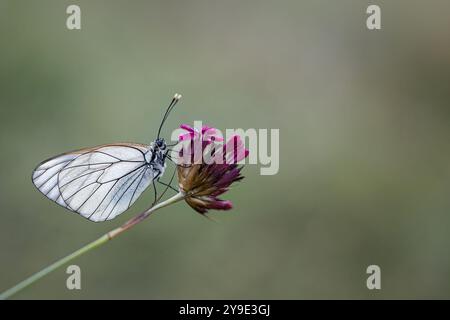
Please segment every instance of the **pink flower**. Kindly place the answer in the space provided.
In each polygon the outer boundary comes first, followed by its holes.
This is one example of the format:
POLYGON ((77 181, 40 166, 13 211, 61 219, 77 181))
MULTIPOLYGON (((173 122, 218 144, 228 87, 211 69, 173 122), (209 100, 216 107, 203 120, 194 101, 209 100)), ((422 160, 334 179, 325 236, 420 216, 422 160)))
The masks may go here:
POLYGON ((237 162, 247 157, 249 152, 245 147, 240 137, 236 135, 231 138, 225 145, 220 145, 216 143, 224 140, 217 136, 217 129, 204 125, 200 131, 187 125, 183 125, 180 127, 188 132, 179 136, 180 141, 190 141, 187 148, 183 149, 180 153, 179 164, 177 168, 178 178, 180 190, 186 194, 185 200, 193 209, 202 214, 206 213, 209 209, 228 210, 232 208, 232 201, 223 200, 218 197, 228 191, 230 186, 235 182, 244 179, 240 173, 243 166, 238 166, 237 162))

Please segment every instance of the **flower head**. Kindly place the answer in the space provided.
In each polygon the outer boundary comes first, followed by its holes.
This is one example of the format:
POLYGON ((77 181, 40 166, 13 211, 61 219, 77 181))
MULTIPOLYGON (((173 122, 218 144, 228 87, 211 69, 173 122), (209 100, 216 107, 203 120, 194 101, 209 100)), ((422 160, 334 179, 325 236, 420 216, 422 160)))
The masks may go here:
POLYGON ((249 152, 245 147, 240 137, 236 135, 231 138, 226 144, 220 145, 216 143, 224 140, 217 133, 216 129, 204 125, 200 131, 187 125, 182 125, 181 128, 188 132, 179 136, 179 141, 189 141, 186 148, 182 149, 179 154, 179 164, 177 168, 179 187, 182 192, 186 195, 185 200, 193 209, 202 214, 206 213, 209 209, 224 210, 228 210, 232 208, 231 201, 219 199, 219 196, 228 191, 232 183, 243 179, 241 172, 242 166, 239 166, 237 162, 247 157, 249 152))

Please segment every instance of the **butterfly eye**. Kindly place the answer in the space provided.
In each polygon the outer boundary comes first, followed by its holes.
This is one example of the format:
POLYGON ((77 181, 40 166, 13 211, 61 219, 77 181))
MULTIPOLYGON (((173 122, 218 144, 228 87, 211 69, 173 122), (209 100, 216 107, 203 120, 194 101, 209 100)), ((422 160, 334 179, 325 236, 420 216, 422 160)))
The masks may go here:
POLYGON ((164 139, 158 139, 156 142, 157 147, 159 147, 161 149, 165 149, 166 145, 165 144, 164 139))

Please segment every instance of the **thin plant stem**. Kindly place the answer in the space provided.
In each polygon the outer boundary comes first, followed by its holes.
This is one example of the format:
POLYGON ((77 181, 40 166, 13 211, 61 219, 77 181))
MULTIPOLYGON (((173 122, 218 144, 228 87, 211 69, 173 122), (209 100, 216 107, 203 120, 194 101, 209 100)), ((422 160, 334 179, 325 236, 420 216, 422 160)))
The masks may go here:
POLYGON ((4 300, 9 298, 20 291, 62 266, 76 258, 93 249, 104 244, 141 222, 151 214, 157 210, 179 201, 185 197, 185 193, 179 192, 179 193, 170 198, 151 207, 128 221, 121 226, 105 234, 96 240, 91 242, 83 247, 68 255, 62 258, 26 279, 9 289, 0 294, 0 300, 4 300))

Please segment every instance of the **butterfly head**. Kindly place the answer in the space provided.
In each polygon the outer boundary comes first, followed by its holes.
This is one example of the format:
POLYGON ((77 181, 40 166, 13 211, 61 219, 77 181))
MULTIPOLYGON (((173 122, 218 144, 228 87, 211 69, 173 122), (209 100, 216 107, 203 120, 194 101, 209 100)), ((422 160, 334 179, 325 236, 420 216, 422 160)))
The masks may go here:
POLYGON ((154 148, 157 150, 165 151, 163 150, 165 150, 167 146, 165 140, 162 138, 157 138, 154 143, 154 148))

